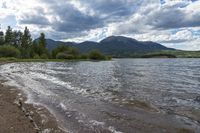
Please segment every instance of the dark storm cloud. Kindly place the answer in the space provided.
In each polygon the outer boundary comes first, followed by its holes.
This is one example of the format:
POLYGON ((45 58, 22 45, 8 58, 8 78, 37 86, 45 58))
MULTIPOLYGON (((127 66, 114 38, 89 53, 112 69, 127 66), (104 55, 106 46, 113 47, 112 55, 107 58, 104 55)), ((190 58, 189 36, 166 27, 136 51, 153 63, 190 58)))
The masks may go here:
POLYGON ((82 0, 81 2, 86 4, 89 8, 93 8, 97 13, 110 15, 115 16, 126 16, 132 14, 137 8, 137 6, 136 6, 139 2, 134 0, 130 1, 130 0, 129 1, 125 0, 96 0, 94 3, 94 0, 82 0))
POLYGON ((200 14, 199 13, 195 13, 191 11, 192 12, 187 12, 184 10, 180 8, 176 7, 169 7, 167 8, 161 9, 155 12, 154 14, 150 15, 149 16, 147 22, 148 20, 148 24, 154 26, 154 28, 169 29, 177 28, 190 27, 196 27, 200 26, 200 14))
MULTIPOLYGON (((78 3, 87 10, 91 10, 94 12, 93 15, 83 12, 76 7, 68 1, 60 0, 59 2, 55 0, 41 0, 45 3, 55 16, 59 16, 60 20, 56 20, 52 22, 52 23, 48 25, 57 31, 64 32, 79 32, 86 31, 97 28, 102 28, 109 24, 113 22, 117 23, 119 22, 123 22, 129 19, 135 13, 139 13, 137 9, 144 9, 152 3, 148 3, 141 5, 142 1, 138 0, 137 1, 133 0, 79 0, 74 2, 75 4, 78 3)), ((187 27, 193 27, 200 26, 200 15, 196 13, 192 14, 188 14, 183 8, 187 6, 188 3, 182 2, 174 5, 161 7, 160 10, 154 11, 154 9, 151 10, 142 15, 146 16, 147 19, 141 20, 140 24, 141 23, 148 25, 153 26, 153 28, 163 29, 167 29, 187 27)), ((158 6, 155 8, 159 8, 158 6)), ((37 21, 34 22, 37 23, 37 21)))
POLYGON ((24 24, 31 24, 41 26, 48 26, 50 24, 48 20, 48 19, 45 18, 45 16, 33 15, 24 15, 23 18, 22 17, 19 21, 19 23, 24 24))
POLYGON ((53 11, 60 19, 56 21, 53 22, 53 25, 52 25, 55 30, 63 32, 78 32, 87 30, 103 26, 102 23, 103 23, 101 19, 100 18, 96 16, 92 16, 85 14, 81 12, 77 9, 75 8, 71 5, 66 5, 68 6, 59 7, 61 8, 54 7, 53 11))
POLYGON ((24 15, 20 21, 21 23, 26 24, 45 25, 49 25, 51 28, 61 32, 81 32, 103 27, 112 22, 119 22, 124 20, 125 18, 130 16, 136 9, 135 3, 131 2, 127 2, 127 0, 95 0, 97 1, 91 0, 82 0, 78 1, 81 5, 82 6, 87 9, 93 11, 93 14, 88 14, 80 10, 71 3, 70 2, 72 1, 67 1, 63 0, 59 1, 53 0, 40 0, 46 5, 49 10, 49 11, 46 15, 50 14, 59 18, 54 20, 50 22, 47 20, 45 15, 41 15, 41 11, 38 11, 37 14, 31 15, 24 15))
POLYGON ((41 26, 46 26, 50 25, 50 23, 46 17, 46 15, 43 8, 37 7, 39 8, 36 8, 32 11, 28 11, 24 13, 23 14, 19 19, 19 23, 24 24, 31 24, 41 26))

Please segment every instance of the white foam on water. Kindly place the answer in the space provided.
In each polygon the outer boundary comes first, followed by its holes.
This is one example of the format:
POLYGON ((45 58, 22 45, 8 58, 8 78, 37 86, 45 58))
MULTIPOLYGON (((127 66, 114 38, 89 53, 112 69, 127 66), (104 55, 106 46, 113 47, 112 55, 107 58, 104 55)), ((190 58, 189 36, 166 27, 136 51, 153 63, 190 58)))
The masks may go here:
POLYGON ((62 66, 58 67, 54 68, 56 67, 51 67, 55 70, 72 70, 74 68, 70 67, 63 67, 65 66, 61 67, 62 66))
POLYGON ((63 81, 60 79, 53 76, 51 76, 47 74, 34 72, 30 72, 29 75, 30 76, 34 79, 41 79, 51 82, 51 83, 59 85, 65 87, 66 89, 74 91, 76 94, 83 94, 81 95, 87 94, 86 90, 84 89, 83 89, 76 87, 72 86, 70 82, 63 81))
POLYGON ((41 132, 44 133, 51 133, 52 129, 45 129, 41 132))
POLYGON ((44 87, 39 81, 35 80, 35 78, 40 77, 48 78, 50 77, 45 77, 44 75, 33 73, 26 70, 23 73, 23 67, 18 67, 19 64, 15 64, 11 63, 13 64, 8 64, 1 66, 2 70, 0 73, 7 81, 5 84, 11 86, 18 87, 16 88, 20 89, 25 92, 26 95, 27 93, 27 102, 33 102, 32 95, 33 93, 38 95, 49 96, 53 96, 54 94, 49 90, 44 87))
POLYGON ((65 111, 67 110, 67 108, 62 102, 58 105, 65 111))
POLYGON ((104 122, 100 122, 96 120, 91 120, 89 121, 92 125, 97 126, 104 126, 106 124, 104 122))
POLYGON ((34 103, 33 98, 32 96, 36 94, 37 95, 47 96, 49 97, 54 95, 56 94, 54 94, 49 90, 45 89, 45 88, 40 82, 36 81, 31 78, 29 78, 25 75, 21 74, 23 75, 20 75, 20 77, 17 75, 13 75, 9 77, 7 77, 7 81, 8 80, 5 84, 11 86, 13 86, 23 91, 27 96, 27 101, 25 102, 30 103, 34 103), (20 82, 19 80, 20 78, 20 82))
MULTIPOLYGON (((46 65, 41 63, 33 64, 28 63, 30 64, 24 63, 26 64, 16 63, 10 63, 12 64, 7 64, 1 68, 3 68, 3 73, 9 74, 13 76, 18 77, 24 82, 24 86, 27 86, 27 88, 31 88, 35 93, 43 93, 49 94, 44 87, 40 87, 43 85, 37 80, 43 79, 41 80, 45 80, 53 84, 55 84, 63 87, 74 92, 75 94, 79 94, 85 97, 88 97, 93 96, 91 97, 95 99, 99 99, 103 98, 104 100, 108 100, 112 98, 112 93, 108 92, 105 92, 104 90, 92 88, 89 92, 87 89, 73 86, 71 83, 71 82, 62 81, 62 80, 55 76, 51 76, 51 75, 56 74, 58 74, 58 71, 61 70, 71 70, 74 68, 70 67, 62 67, 64 66, 58 67, 52 67, 51 65, 46 65), (42 92, 43 88, 45 91, 46 92, 42 92), (41 89, 42 90, 37 90, 37 89, 41 89), (32 84, 31 82, 32 80, 32 84)), ((65 74, 65 71, 62 72, 60 71, 60 74, 65 74)), ((118 79, 114 79, 115 83, 117 80, 118 79)))
POLYGON ((47 74, 40 73, 36 72, 30 72, 29 75, 34 79, 43 79, 51 82, 59 85, 64 85, 62 86, 67 85, 67 83, 53 76, 51 76, 47 74))
POLYGON ((109 126, 108 130, 109 128, 109 132, 110 131, 113 133, 122 133, 124 132, 118 131, 114 128, 115 127, 109 126))
MULTIPOLYGON (((25 74, 20 72, 19 70, 19 72, 11 73, 10 76, 11 74, 14 80, 17 76, 19 78, 15 80, 21 79, 24 84, 24 86, 26 86, 32 89, 35 88, 34 91, 36 92, 40 90, 41 90, 42 87, 42 89, 47 91, 47 89, 42 86, 40 82, 36 80, 38 79, 42 79, 48 81, 49 81, 54 84, 60 85, 67 88, 67 89, 74 90, 75 88, 70 85, 72 83, 66 82, 65 82, 53 76, 49 76, 51 75, 35 72, 30 72, 25 74), (37 90, 38 88, 39 90, 37 90)), ((47 94, 50 94, 46 92, 44 92, 47 94)))

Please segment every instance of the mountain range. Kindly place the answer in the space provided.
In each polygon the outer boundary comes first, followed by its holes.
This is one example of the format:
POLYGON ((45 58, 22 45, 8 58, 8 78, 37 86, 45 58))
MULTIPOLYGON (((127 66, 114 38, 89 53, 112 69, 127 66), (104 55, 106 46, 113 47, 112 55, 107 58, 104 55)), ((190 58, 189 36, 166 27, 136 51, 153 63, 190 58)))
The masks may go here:
POLYGON ((55 48, 59 45, 63 45, 72 46, 78 48, 81 53, 87 53, 94 49, 98 50, 107 55, 110 55, 114 57, 134 57, 134 56, 143 54, 151 52, 155 52, 163 50, 174 50, 176 49, 169 48, 162 45, 158 43, 150 41, 138 41, 138 40, 122 36, 111 36, 104 39, 99 42, 87 41, 79 43, 71 42, 53 41, 55 40, 50 39, 46 39, 47 47, 49 51, 53 50, 55 48))

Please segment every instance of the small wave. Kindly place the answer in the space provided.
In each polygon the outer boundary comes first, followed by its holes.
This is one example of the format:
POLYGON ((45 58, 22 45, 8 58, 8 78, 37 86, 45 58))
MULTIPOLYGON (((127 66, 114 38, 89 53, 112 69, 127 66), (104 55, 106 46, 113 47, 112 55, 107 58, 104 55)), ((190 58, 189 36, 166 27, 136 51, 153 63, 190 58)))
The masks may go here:
POLYGON ((114 128, 115 127, 109 126, 108 130, 109 128, 109 132, 110 131, 113 133, 122 133, 124 132, 118 131, 114 128))
POLYGON ((58 105, 65 111, 67 110, 67 108, 62 102, 58 105))
POLYGON ((92 125, 97 126, 104 126, 106 124, 104 122, 100 122, 95 120, 91 120, 89 121, 92 125))

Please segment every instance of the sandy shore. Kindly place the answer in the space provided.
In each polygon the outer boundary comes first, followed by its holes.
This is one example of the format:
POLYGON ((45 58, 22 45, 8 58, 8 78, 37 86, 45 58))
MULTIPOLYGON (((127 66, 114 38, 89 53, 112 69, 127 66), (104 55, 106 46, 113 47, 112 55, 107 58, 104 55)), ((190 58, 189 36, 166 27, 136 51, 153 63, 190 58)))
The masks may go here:
POLYGON ((18 90, 16 88, 7 86, 2 83, 5 81, 0 81, 0 133, 63 133, 63 132, 59 127, 56 120, 52 114, 50 114, 48 110, 43 107, 29 104, 25 104, 24 102, 26 99, 24 95, 18 90))

